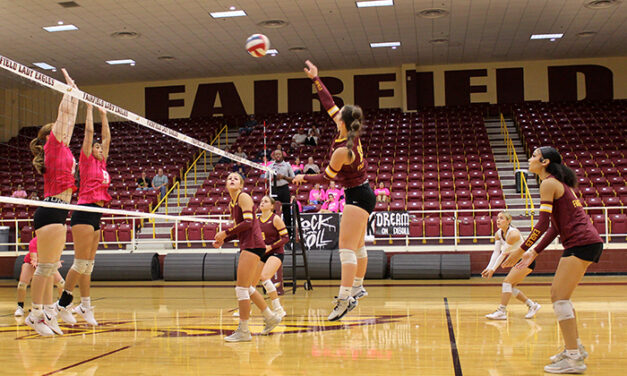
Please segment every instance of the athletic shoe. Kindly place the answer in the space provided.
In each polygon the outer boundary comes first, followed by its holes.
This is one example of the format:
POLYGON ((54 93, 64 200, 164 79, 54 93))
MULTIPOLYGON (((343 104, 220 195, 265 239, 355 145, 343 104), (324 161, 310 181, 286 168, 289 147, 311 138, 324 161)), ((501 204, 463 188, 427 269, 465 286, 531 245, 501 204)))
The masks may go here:
POLYGON ((64 334, 60 327, 59 326, 56 316, 53 312, 48 312, 44 311, 44 315, 43 316, 45 324, 54 332, 59 335, 63 335, 64 334))
MULTIPOLYGON (((563 350, 563 351, 557 354, 550 357, 550 362, 554 363, 558 362, 565 358, 566 358, 566 349, 563 350)), ((579 345, 578 348, 583 359, 585 359, 588 357, 588 353, 583 345, 579 345)))
POLYGON ((17 307, 17 308, 14 314, 14 316, 18 317, 19 316, 23 316, 24 314, 24 309, 22 307, 18 306, 17 307))
POLYGON ((242 330, 238 327, 239 328, 230 335, 224 338, 226 342, 247 342, 252 340, 252 337, 250 331, 246 331, 242 330))
POLYGON ((273 310, 273 313, 281 318, 281 319, 286 316, 286 312, 282 306, 280 306, 273 310))
POLYGON ((349 297, 342 299, 337 298, 333 301, 336 305, 328 317, 328 321, 335 321, 339 320, 356 307, 358 303, 351 295, 349 297))
POLYGON ((496 311, 490 314, 485 315, 485 317, 491 320, 506 320, 507 318, 507 312, 499 309, 496 310, 496 311))
POLYGON ((270 333, 282 320, 282 317, 276 314, 274 314, 269 318, 264 318, 264 322, 265 324, 264 328, 261 333, 261 334, 266 335, 270 333))
POLYGON ((58 316, 65 322, 71 325, 77 324, 76 323, 76 319, 73 317, 71 309, 69 306, 64 308, 65 307, 60 306, 57 301, 54 305, 56 309, 58 316))
POLYGON ((83 318, 89 325, 94 326, 98 326, 98 322, 95 319, 93 314, 94 308, 95 307, 86 308, 81 305, 83 304, 79 304, 73 311, 77 313, 83 317, 83 318))
POLYGON ((534 317, 541 307, 541 305, 535 302, 534 303, 534 304, 530 306, 526 315, 525 314, 525 319, 530 319, 534 317))
POLYGON ((580 374, 585 372, 587 368, 584 362, 584 358, 581 356, 576 359, 566 357, 556 363, 552 363, 544 367, 544 371, 549 373, 560 374, 580 374))
POLYGON ((351 294, 353 298, 357 300, 362 298, 368 296, 368 293, 363 286, 359 286, 361 287, 353 287, 351 291, 351 294))
POLYGON ((53 336, 54 334, 51 328, 47 326, 44 321, 43 317, 35 318, 32 312, 26 317, 25 323, 34 330, 40 335, 46 337, 53 336))

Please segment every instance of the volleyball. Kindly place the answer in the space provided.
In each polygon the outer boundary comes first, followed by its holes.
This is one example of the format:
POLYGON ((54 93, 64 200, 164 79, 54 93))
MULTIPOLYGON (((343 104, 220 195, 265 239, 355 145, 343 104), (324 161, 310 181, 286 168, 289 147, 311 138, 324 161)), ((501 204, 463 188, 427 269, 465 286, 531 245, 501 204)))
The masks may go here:
POLYGON ((246 45, 246 49, 250 55, 256 58, 262 57, 266 55, 266 53, 270 46, 270 41, 265 35, 261 34, 254 34, 247 38, 246 45))

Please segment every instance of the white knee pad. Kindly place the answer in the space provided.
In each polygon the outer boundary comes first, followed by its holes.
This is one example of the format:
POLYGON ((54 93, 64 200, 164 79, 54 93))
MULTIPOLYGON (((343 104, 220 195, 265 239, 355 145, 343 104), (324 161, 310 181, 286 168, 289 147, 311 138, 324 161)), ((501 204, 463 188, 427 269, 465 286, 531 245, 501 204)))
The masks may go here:
POLYGON ((276 288, 274 284, 271 280, 272 279, 268 279, 264 281, 263 280, 262 284, 268 294, 276 291, 276 288))
POLYGON ((249 296, 251 296, 256 292, 256 288, 254 286, 250 286, 248 292, 249 290, 249 296))
POLYGON ((82 274, 88 274, 88 275, 92 274, 94 267, 95 260, 88 260, 88 264, 85 273, 82 274))
POLYGON ((235 288, 236 296, 238 300, 238 301, 243 300, 248 300, 250 299, 249 288, 245 287, 236 286, 235 288))
POLYGON ((502 285, 502 292, 505 293, 511 293, 513 292, 512 285, 509 283, 503 282, 502 285))
POLYGON ((60 282, 55 283, 55 287, 60 288, 64 288, 65 284, 65 280, 61 279, 63 280, 58 281, 60 282))
POLYGON ((89 261, 91 260, 79 259, 74 259, 73 264, 70 268, 80 274, 84 274, 87 272, 89 265, 89 261))
POLYGON ((354 251, 347 249, 340 249, 339 252, 341 264, 357 264, 357 259, 356 254, 354 251))
POLYGON ((520 290, 516 288, 513 288, 512 290, 512 294, 515 298, 516 297, 520 294, 520 290))
POLYGON ((26 290, 28 285, 27 283, 20 281, 18 283, 17 289, 20 290, 26 290))
POLYGON ((34 275, 44 277, 48 277, 52 276, 57 269, 57 264, 55 263, 39 263, 35 271, 34 275))
POLYGON ((356 258, 359 259, 366 258, 368 257, 366 248, 367 247, 363 246, 362 247, 358 249, 355 253, 356 253, 356 258))
POLYGON ((572 304, 570 300, 557 300, 553 304, 554 311, 557 317, 558 321, 561 321, 575 318, 574 311, 572 304))

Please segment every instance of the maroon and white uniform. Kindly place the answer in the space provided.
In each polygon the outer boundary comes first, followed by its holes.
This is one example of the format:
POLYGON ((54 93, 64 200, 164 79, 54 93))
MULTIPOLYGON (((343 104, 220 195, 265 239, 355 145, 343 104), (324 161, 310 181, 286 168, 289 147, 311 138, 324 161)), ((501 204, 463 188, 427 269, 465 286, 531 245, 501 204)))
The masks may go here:
MULTIPOLYGON (((352 164, 343 165, 339 171, 335 171, 330 165, 325 169, 325 174, 328 178, 336 181, 344 187, 349 187, 347 188, 358 186, 366 181, 366 174, 367 162, 364 158, 362 146, 359 137, 355 137, 352 149, 354 157, 352 164)), ((347 139, 345 138, 335 140, 330 150, 329 159, 335 150, 342 147, 346 147, 347 139)))
POLYGON ((225 231, 227 236, 224 241, 226 242, 231 240, 238 239, 240 250, 261 249, 265 249, 265 244, 263 240, 259 221, 252 211, 245 211, 244 213, 238 203, 238 199, 242 192, 240 192, 236 198, 229 204, 231 217, 234 223, 232 227, 225 231))
POLYGON ((260 225, 264 241, 266 245, 272 246, 272 249, 265 254, 284 254, 284 246, 289 240, 288 230, 284 227, 281 229, 277 229, 274 225, 274 218, 277 217, 276 214, 272 214, 265 220, 259 218, 260 225))

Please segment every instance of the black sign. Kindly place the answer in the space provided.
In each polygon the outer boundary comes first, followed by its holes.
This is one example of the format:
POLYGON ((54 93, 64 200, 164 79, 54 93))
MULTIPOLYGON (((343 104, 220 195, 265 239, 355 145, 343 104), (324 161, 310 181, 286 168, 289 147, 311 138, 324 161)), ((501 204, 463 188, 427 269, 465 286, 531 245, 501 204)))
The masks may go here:
POLYGON ((311 250, 333 250, 338 249, 339 237, 339 230, 340 216, 336 213, 300 213, 303 236, 306 249, 311 250))
POLYGON ((409 214, 405 211, 388 211, 386 212, 372 212, 369 218, 367 231, 367 235, 380 235, 384 236, 401 235, 409 235, 409 214))

